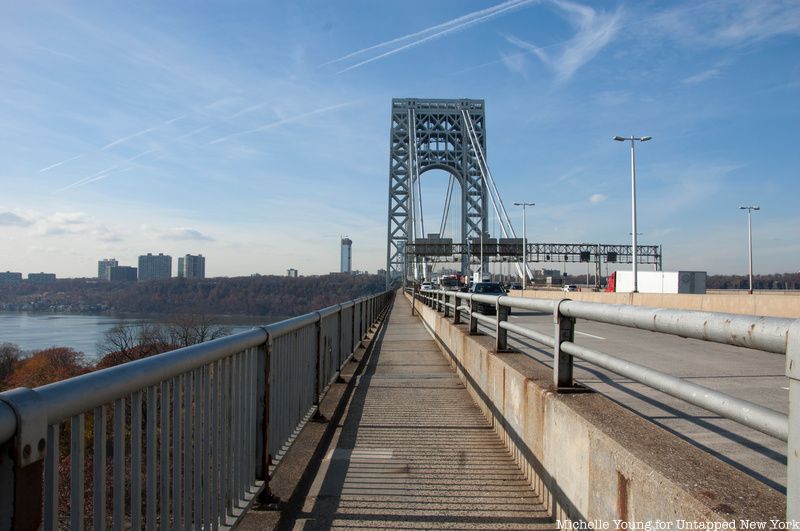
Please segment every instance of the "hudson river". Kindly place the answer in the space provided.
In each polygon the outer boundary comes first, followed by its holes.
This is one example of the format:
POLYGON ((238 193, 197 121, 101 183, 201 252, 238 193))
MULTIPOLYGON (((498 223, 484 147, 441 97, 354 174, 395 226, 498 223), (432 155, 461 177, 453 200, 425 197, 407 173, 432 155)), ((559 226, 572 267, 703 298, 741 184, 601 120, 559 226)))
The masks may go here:
MULTIPOLYGON (((95 360, 98 356, 98 343, 102 342, 105 332, 117 324, 150 321, 158 322, 158 318, 127 318, 78 314, 28 313, 18 312, 0 312, 0 343, 8 342, 17 344, 25 351, 44 349, 52 346, 69 347, 85 353, 87 360, 95 360)), ((225 323, 234 333, 249 329, 258 324, 271 323, 276 319, 232 316, 224 318, 225 323)))

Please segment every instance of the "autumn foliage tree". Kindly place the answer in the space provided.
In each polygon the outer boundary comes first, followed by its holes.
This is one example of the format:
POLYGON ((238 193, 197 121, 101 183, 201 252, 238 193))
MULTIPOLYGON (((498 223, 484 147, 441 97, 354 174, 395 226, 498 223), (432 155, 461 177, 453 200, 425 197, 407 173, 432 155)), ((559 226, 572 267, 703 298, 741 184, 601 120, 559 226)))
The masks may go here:
POLYGON ((90 370, 84 359, 84 354, 73 349, 64 347, 53 347, 36 352, 32 355, 17 362, 13 371, 6 380, 7 388, 24 387, 33 388, 83 374, 90 370))

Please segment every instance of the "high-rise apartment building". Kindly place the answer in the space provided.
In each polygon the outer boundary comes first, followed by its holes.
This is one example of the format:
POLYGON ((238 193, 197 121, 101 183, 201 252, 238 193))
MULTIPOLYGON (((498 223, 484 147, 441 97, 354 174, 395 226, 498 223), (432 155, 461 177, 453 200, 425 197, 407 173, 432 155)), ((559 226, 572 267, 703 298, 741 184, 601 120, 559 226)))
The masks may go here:
POLYGON ((109 268, 109 280, 114 282, 127 281, 135 282, 137 279, 137 268, 129 266, 113 266, 109 268))
POLYGON ((28 281, 32 283, 44 283, 55 282, 56 278, 56 273, 47 273, 41 272, 39 273, 28 273, 28 281))
POLYGON ((166 279, 171 278, 171 256, 160 253, 156 255, 150 253, 138 257, 138 280, 143 281, 159 279, 166 279))
POLYGON ((346 237, 341 239, 341 263, 340 272, 345 273, 352 273, 352 240, 346 237))
POLYGON ((114 258, 109 259, 105 259, 98 261, 98 274, 97 278, 101 280, 110 280, 110 268, 118 266, 118 261, 114 258))
POLYGON ((192 255, 188 254, 179 259, 179 268, 182 272, 182 276, 186 278, 197 278, 201 279, 205 278, 205 258, 201 255, 192 255))
POLYGON ((18 272, 13 272, 8 271, 4 272, 0 272, 0 283, 21 283, 22 279, 22 273, 18 272))
POLYGON ((177 277, 179 278, 183 278, 184 276, 184 257, 178 257, 177 270, 177 277))
POLYGON ((293 268, 289 268, 291 269, 287 269, 287 277, 292 278, 297 278, 298 276, 298 270, 293 268))

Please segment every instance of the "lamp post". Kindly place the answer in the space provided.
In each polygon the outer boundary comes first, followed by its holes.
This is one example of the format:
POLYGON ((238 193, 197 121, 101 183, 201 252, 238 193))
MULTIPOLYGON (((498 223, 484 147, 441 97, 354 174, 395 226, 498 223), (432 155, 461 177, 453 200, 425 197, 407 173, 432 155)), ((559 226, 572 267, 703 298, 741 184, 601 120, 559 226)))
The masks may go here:
POLYGON ((526 206, 535 206, 535 203, 521 202, 515 202, 514 205, 517 206, 522 206, 523 210, 523 293, 527 287, 527 240, 526 229, 527 225, 526 218, 526 206))
POLYGON ((645 142, 651 140, 652 136, 646 136, 638 137, 632 136, 628 137, 616 136, 612 140, 623 142, 630 141, 631 145, 631 183, 632 211, 632 263, 633 285, 633 292, 638 293, 638 267, 637 230, 636 199, 635 155, 635 141, 645 142))
POLYGON ((749 288, 748 293, 751 294, 753 293, 753 270, 752 247, 752 240, 751 219, 752 211, 760 210, 759 206, 752 205, 750 206, 740 206, 739 209, 742 210, 747 210, 748 220, 748 245, 749 267, 749 288))

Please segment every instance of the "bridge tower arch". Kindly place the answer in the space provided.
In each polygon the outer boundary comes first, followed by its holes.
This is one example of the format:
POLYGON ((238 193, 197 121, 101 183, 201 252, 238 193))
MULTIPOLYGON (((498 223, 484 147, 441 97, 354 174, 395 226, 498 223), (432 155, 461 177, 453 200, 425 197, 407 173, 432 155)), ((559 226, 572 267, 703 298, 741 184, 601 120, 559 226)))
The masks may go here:
MULTIPOLYGON (((487 233, 488 221, 486 216, 487 200, 478 154, 470 141, 470 127, 480 146, 482 153, 486 154, 485 115, 485 104, 483 100, 458 99, 393 99, 391 115, 387 253, 387 283, 405 274, 405 245, 427 235, 419 234, 417 198, 414 191, 420 176, 428 170, 441 169, 453 175, 460 185, 461 235, 465 244, 487 233), (465 120, 465 114, 469 119, 469 125, 465 120)), ((470 257, 464 253, 461 259, 461 273, 469 274, 470 257)))

